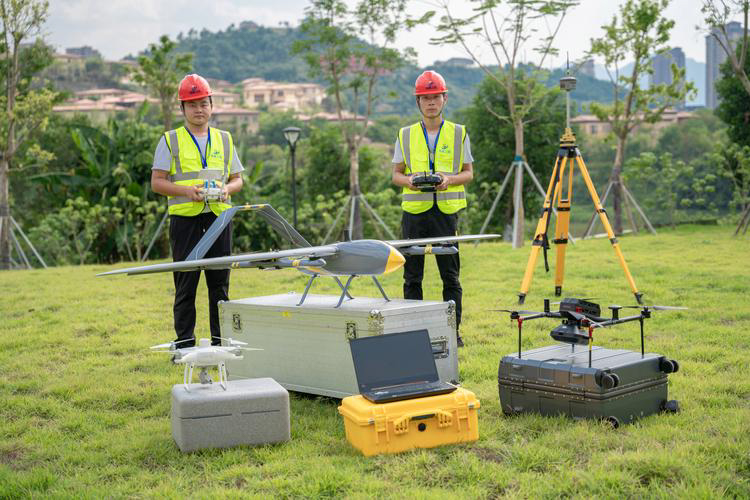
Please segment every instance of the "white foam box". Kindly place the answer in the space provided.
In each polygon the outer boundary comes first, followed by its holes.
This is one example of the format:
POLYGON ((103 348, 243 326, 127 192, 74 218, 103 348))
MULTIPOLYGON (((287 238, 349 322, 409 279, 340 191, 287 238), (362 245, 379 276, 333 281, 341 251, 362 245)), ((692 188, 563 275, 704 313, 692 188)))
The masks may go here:
POLYGON ((189 384, 188 389, 182 384, 173 385, 171 399, 171 413, 172 435, 179 449, 184 452, 210 448, 226 448, 243 445, 255 445, 288 441, 290 436, 289 394, 283 387, 270 377, 227 381, 225 391, 218 383, 208 384, 189 384))

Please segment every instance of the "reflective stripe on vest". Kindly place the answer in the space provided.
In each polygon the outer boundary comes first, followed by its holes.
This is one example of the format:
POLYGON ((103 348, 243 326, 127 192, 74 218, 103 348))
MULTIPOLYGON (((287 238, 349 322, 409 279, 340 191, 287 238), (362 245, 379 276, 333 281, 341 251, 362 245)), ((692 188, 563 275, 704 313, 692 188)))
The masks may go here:
MULTIPOLYGON (((458 186, 449 186, 447 190, 430 193, 425 193, 404 187, 402 197, 402 209, 407 212, 415 214, 421 213, 430 209, 436 201, 440 210, 447 214, 452 214, 467 206, 465 190, 463 184, 458 186)), ((434 170, 448 176, 455 175, 461 172, 463 161, 463 145, 466 135, 465 128, 461 125, 450 122, 445 120, 436 146, 434 170)), ((429 150, 423 134, 421 122, 399 130, 399 139, 407 175, 419 172, 429 172, 429 150)))
MULTIPOLYGON (((217 181, 229 178, 229 163, 233 157, 233 145, 230 133, 212 128, 210 130, 212 147, 210 151, 206 151, 207 168, 203 168, 200 154, 185 128, 181 128, 164 133, 172 158, 172 163, 169 176, 169 180, 179 185, 202 185, 206 181, 217 181), (221 150, 214 148, 213 144, 221 144, 221 150)), ((202 212, 205 206, 205 202, 195 202, 184 196, 168 197, 169 214, 175 215, 194 216, 202 212)), ((232 205, 224 202, 209 202, 208 206, 217 216, 232 205)))

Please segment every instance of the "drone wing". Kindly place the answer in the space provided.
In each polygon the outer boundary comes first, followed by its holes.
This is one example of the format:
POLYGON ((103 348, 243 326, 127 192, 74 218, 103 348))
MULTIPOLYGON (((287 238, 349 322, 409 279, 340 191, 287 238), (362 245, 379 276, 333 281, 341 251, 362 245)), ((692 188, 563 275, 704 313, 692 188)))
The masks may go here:
POLYGON ((473 235, 451 236, 416 239, 407 239, 386 241, 387 244, 397 248, 413 246, 438 244, 449 243, 471 240, 492 239, 501 237, 501 234, 484 234, 482 235, 473 235))
POLYGON ((132 275, 165 272, 223 269, 253 267, 264 267, 269 268, 280 267, 295 267, 307 265, 324 265, 323 257, 337 254, 339 250, 336 246, 330 245, 310 247, 278 251, 243 254, 230 256, 157 264, 116 270, 98 274, 97 276, 120 274, 132 275), (317 262, 302 262, 315 260, 317 262))
POLYGON ((234 206, 222 212, 212 224, 190 253, 186 259, 188 261, 202 259, 223 231, 228 225, 237 212, 242 211, 254 211, 264 218, 281 237, 298 247, 311 247, 310 243, 305 240, 288 221, 286 221, 270 204, 258 204, 256 205, 242 205, 234 206))

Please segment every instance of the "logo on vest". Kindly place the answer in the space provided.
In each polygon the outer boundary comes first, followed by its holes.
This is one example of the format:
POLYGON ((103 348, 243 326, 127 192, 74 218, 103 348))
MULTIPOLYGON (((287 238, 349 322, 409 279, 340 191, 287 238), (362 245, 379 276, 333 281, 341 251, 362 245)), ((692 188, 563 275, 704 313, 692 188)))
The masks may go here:
POLYGON ((444 144, 439 148, 438 152, 443 153, 448 153, 449 151, 449 146, 448 144, 444 144))
POLYGON ((219 159, 223 156, 222 155, 217 149, 216 151, 212 151, 209 156, 212 158, 219 159))

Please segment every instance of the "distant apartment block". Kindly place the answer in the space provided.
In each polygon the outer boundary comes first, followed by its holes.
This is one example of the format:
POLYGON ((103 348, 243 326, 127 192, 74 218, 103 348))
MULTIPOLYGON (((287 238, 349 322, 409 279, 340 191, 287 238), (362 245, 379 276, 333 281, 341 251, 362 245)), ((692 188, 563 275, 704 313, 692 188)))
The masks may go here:
MULTIPOLYGON (((611 126, 609 122, 602 122, 594 115, 580 115, 570 119, 571 126, 591 137, 602 138, 606 137, 611 131, 611 126)), ((662 115, 661 120, 653 124, 643 124, 636 128, 649 127, 649 130, 658 131, 668 126, 693 118, 693 113, 674 109, 667 109, 662 115)))
POLYGON ((54 107, 53 112, 69 117, 79 114, 88 115, 94 123, 105 123, 110 117, 114 117, 119 112, 125 112, 132 111, 146 101, 156 104, 157 100, 142 94, 120 89, 94 89, 85 91, 77 92, 74 98, 54 107))
POLYGON ((93 57, 97 58, 101 58, 101 55, 99 51, 90 46, 84 46, 80 47, 76 47, 66 48, 66 54, 70 55, 74 55, 85 58, 89 58, 93 57))
MULTIPOLYGON (((713 28, 712 34, 705 36, 706 46, 706 107, 710 109, 716 108, 718 104, 718 98, 715 87, 715 83, 720 77, 720 65, 726 61, 727 55, 717 40, 714 35, 718 36, 726 43, 719 29, 713 28)), ((743 28, 741 23, 732 21, 726 25, 727 37, 732 50, 736 50, 737 41, 741 39, 743 35, 743 28)))
POLYGON ((586 75, 592 78, 595 78, 595 71, 594 60, 591 58, 589 58, 580 63, 578 69, 578 74, 586 75))
MULTIPOLYGON (((649 76, 649 85, 652 86, 660 84, 665 84, 669 85, 673 82, 672 65, 674 65, 678 68, 684 70, 685 68, 685 56, 682 48, 676 47, 664 53, 654 56, 651 61, 652 72, 649 76)), ((685 108, 685 98, 681 102, 676 105, 677 109, 682 110, 685 108)))
POLYGON ((325 91, 321 85, 312 83, 282 83, 266 81, 260 78, 250 78, 242 81, 244 104, 247 108, 256 109, 262 105, 266 106, 270 109, 285 111, 302 111, 320 106, 325 96, 325 91))

